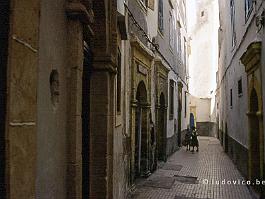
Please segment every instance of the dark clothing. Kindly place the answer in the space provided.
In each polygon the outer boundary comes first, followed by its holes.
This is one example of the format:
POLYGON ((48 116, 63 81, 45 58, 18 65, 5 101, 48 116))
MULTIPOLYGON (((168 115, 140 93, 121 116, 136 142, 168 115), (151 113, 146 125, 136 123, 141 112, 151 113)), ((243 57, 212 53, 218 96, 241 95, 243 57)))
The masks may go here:
POLYGON ((197 136, 197 132, 195 129, 192 133, 192 146, 199 146, 199 144, 197 136))

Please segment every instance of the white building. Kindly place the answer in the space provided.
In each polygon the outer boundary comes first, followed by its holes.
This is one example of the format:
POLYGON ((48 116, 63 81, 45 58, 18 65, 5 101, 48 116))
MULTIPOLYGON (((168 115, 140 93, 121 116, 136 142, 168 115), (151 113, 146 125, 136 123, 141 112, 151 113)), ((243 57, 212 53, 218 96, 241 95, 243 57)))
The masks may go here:
POLYGON ((218 0, 202 0, 196 1, 192 1, 187 1, 188 3, 187 7, 189 7, 188 14, 188 32, 190 40, 190 47, 191 47, 189 59, 189 69, 190 77, 189 82, 190 88, 190 92, 192 96, 189 105, 191 114, 195 117, 199 135, 208 135, 215 136, 214 129, 215 117, 212 116, 214 109, 215 100, 214 95, 216 77, 216 73, 218 62, 218 45, 217 41, 218 35, 218 0))
POLYGON ((220 51, 219 56, 218 82, 217 93, 217 99, 216 106, 218 107, 217 114, 218 125, 220 130, 219 137, 224 146, 225 150, 234 161, 244 176, 250 179, 260 178, 264 172, 264 125, 262 117, 263 113, 262 104, 262 97, 264 100, 264 62, 261 58, 261 49, 264 48, 264 39, 262 45, 262 38, 264 38, 264 17, 262 18, 262 11, 264 14, 264 6, 265 4, 263 0, 246 0, 242 1, 230 0, 228 1, 219 1, 220 11, 219 46, 220 51), (262 94, 262 87, 263 89, 263 97, 262 94))

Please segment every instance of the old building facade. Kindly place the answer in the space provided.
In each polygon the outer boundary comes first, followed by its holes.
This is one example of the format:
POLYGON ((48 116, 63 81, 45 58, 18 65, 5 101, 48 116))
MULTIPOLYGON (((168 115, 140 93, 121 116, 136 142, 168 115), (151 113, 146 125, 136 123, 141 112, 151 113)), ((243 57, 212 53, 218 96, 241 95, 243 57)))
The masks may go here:
POLYGON ((187 75, 187 61, 185 37, 186 37, 185 16, 186 9, 184 1, 128 1, 126 8, 128 15, 128 25, 129 38, 126 44, 128 62, 125 66, 127 72, 126 76, 127 80, 125 86, 127 103, 126 108, 130 111, 125 120, 128 127, 127 131, 131 141, 130 160, 130 187, 133 189, 135 181, 138 177, 149 176, 157 167, 158 161, 165 161, 169 155, 176 151, 180 143, 181 135, 186 128, 188 119, 186 111, 185 100, 188 101, 188 87, 186 79, 187 75))
MULTIPOLYGON (((1 122, 1 170, 1 197, 14 198, 123 198, 121 191, 124 187, 113 186, 113 182, 117 177, 114 168, 122 167, 118 176, 125 176, 125 168, 119 164, 124 162, 124 147, 121 143, 125 143, 121 125, 116 125, 117 112, 124 111, 123 106, 118 110, 116 103, 117 90, 122 88, 117 80, 121 63, 119 57, 122 57, 118 51, 123 52, 122 39, 126 38, 124 17, 124 13, 117 14, 118 6, 116 1, 4 1, 1 14, 1 42, 4 41, 5 48, 1 51, 1 122)), ((121 177, 125 181, 127 177, 121 177)), ((123 122, 120 118, 119 123, 123 122)))
POLYGON ((185 1, 181 0, 160 1, 156 0, 145 1, 141 0, 125 1, 120 0, 80 1, 25 1, 1 1, 1 19, 0 38, 2 43, 0 65, 0 115, 1 119, 0 128, 1 156, 0 194, 6 198, 124 198, 133 190, 136 178, 150 175, 157 167, 158 161, 163 161, 176 150, 181 143, 181 135, 187 127, 188 118, 187 105, 188 99, 186 34, 185 1))
POLYGON ((240 1, 231 0, 224 2, 219 0, 220 14, 219 43, 219 59, 217 97, 217 116, 219 123, 219 137, 225 150, 234 161, 239 169, 246 178, 251 179, 260 179, 264 178, 264 122, 263 117, 264 95, 264 58, 264 30, 264 9, 265 5, 264 1, 259 0, 255 1, 250 0, 240 1))

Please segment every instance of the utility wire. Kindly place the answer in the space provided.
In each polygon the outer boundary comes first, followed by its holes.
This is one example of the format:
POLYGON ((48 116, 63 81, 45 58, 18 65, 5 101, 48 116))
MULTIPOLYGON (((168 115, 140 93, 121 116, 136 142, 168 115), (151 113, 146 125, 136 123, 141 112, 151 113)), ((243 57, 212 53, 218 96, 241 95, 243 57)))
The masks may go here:
POLYGON ((150 39, 144 30, 139 24, 128 7, 128 6, 125 2, 124 5, 127 11, 128 11, 128 15, 132 20, 134 25, 140 30, 147 41, 149 43, 150 43, 163 59, 166 62, 170 68, 174 73, 187 87, 188 89, 188 85, 187 84, 182 78, 175 70, 168 61, 159 49, 157 44, 156 44, 150 40, 150 39))

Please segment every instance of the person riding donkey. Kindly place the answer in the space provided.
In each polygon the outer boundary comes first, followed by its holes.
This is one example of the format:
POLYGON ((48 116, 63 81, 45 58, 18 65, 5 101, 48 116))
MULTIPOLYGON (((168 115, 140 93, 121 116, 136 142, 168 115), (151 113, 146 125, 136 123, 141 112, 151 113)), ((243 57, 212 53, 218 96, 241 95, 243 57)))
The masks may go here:
POLYGON ((198 136, 196 128, 193 126, 192 128, 191 145, 193 148, 193 150, 190 152, 194 152, 194 146, 195 147, 198 149, 196 150, 198 153, 199 149, 199 144, 197 136, 198 136))

